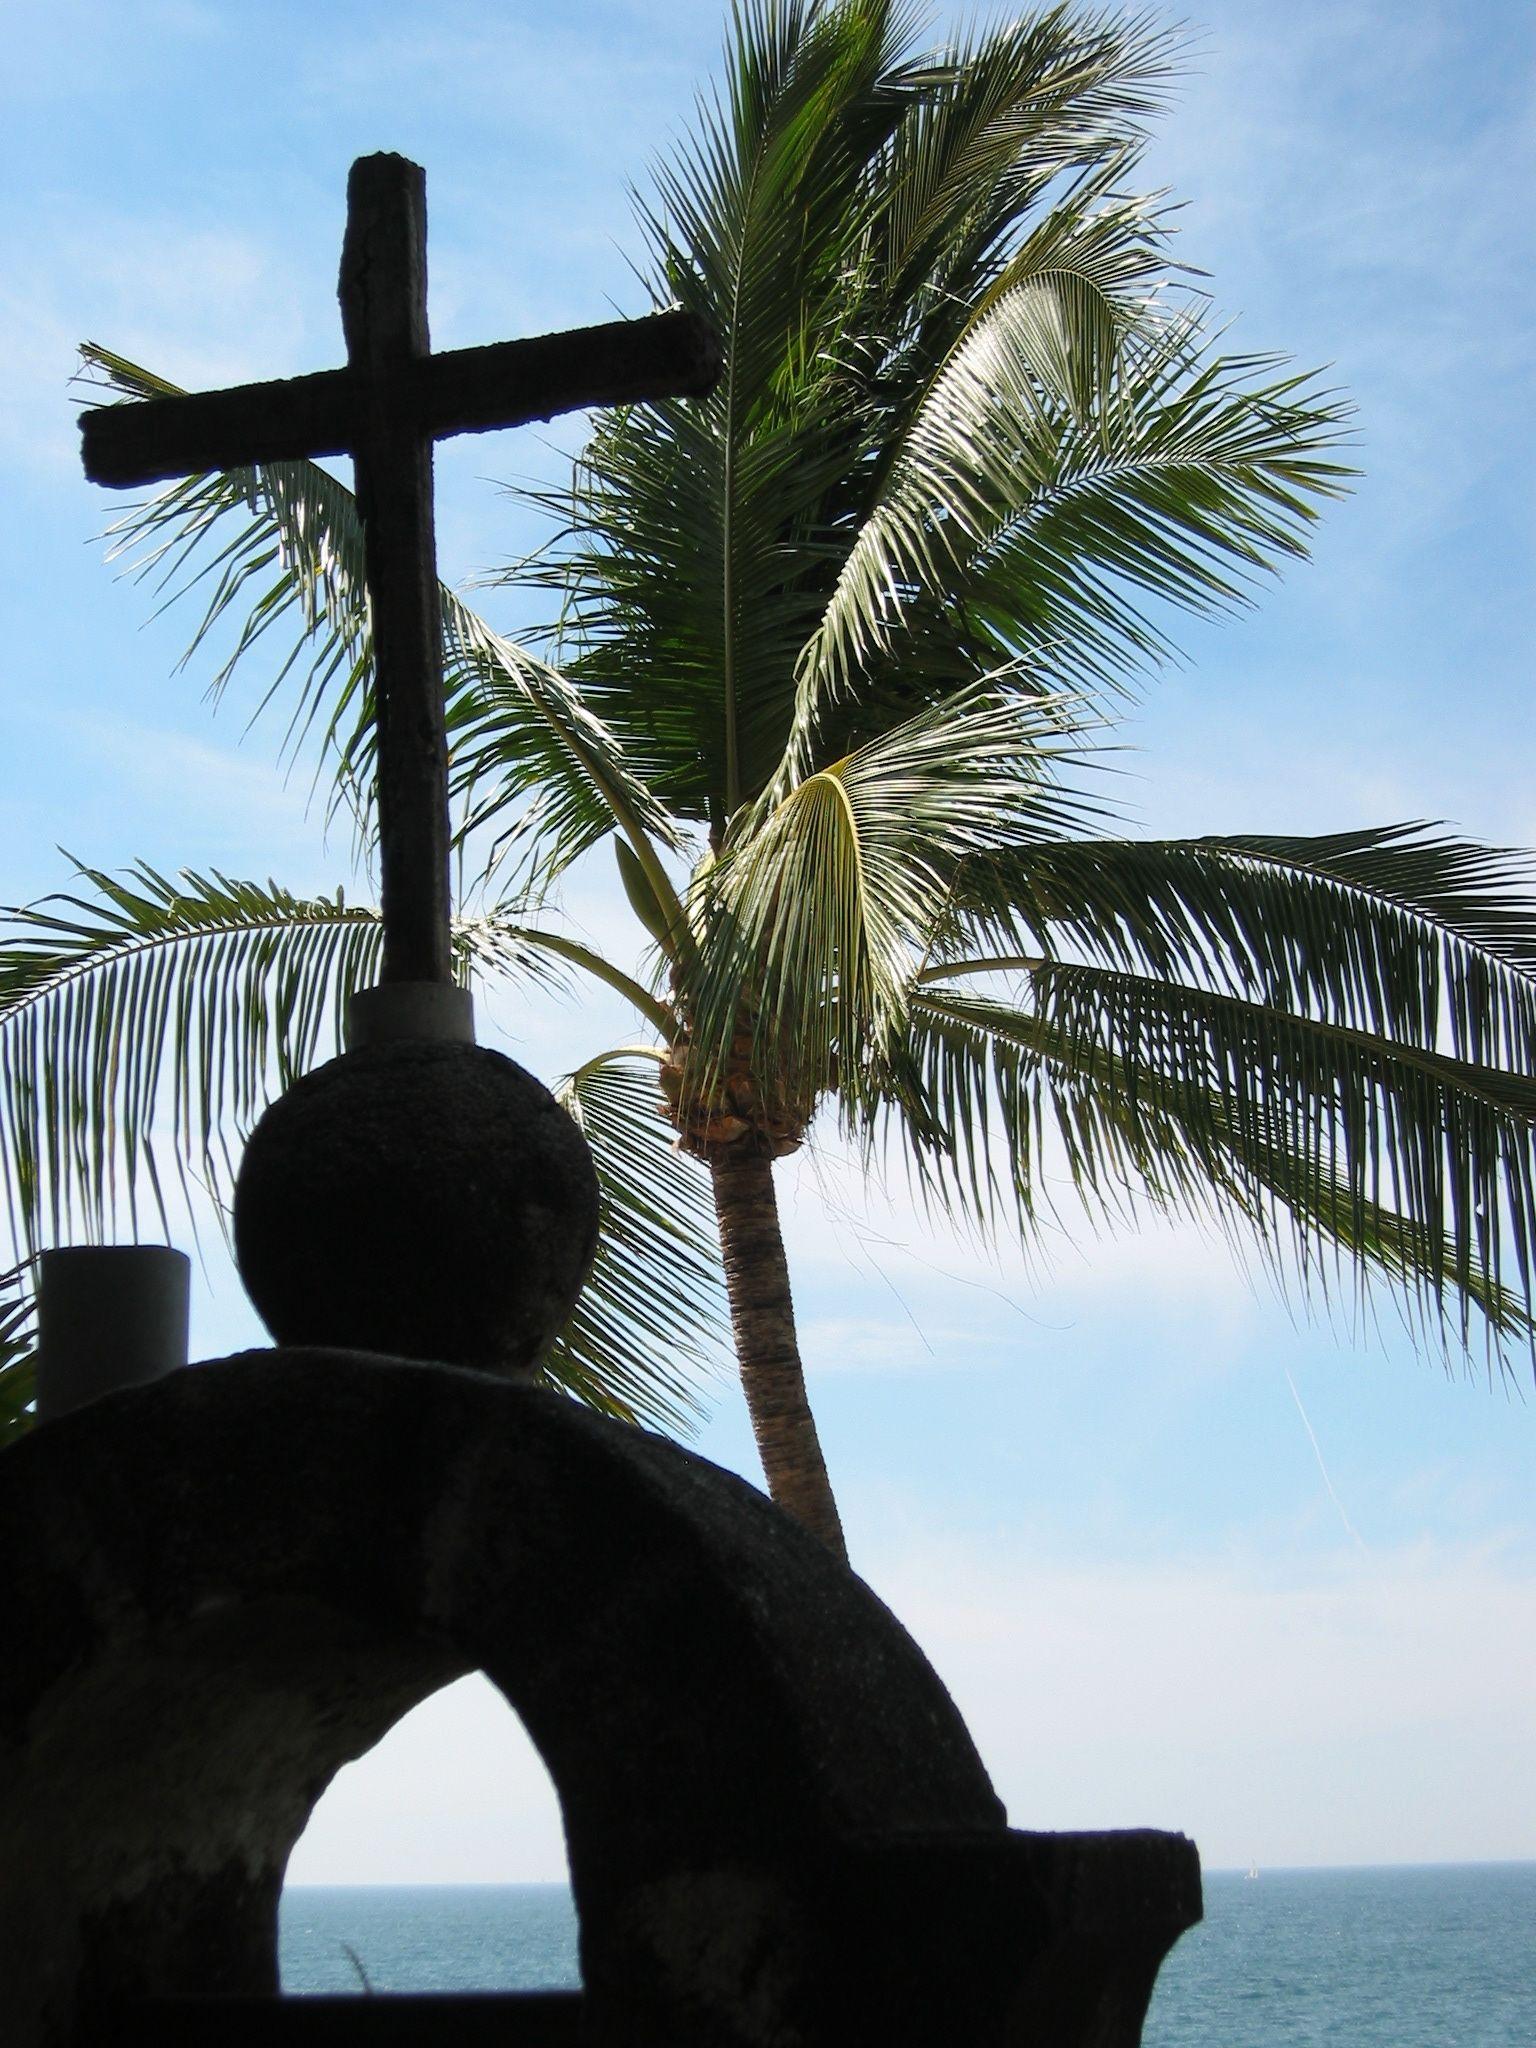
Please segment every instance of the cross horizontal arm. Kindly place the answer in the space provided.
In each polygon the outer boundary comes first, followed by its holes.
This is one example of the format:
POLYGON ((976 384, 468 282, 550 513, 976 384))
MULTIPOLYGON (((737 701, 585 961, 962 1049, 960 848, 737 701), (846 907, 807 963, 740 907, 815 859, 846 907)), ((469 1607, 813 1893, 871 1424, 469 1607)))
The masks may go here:
POLYGON ((83 466, 88 480, 113 487, 140 485, 188 475, 348 451, 355 444, 353 382, 349 370, 341 369, 221 390, 150 399, 88 409, 80 415, 83 466))
MULTIPOLYGON (((692 313, 671 311, 562 333, 429 355, 415 369, 420 388, 418 425, 434 439, 519 425, 592 406, 707 394, 720 374, 720 349, 713 331, 692 313)), ((355 447, 358 429, 352 373, 342 368, 279 381, 88 409, 80 417, 85 474, 99 484, 122 487, 262 463, 343 454, 355 447)))
POLYGON ((517 425, 591 407, 602 407, 662 398, 706 396, 718 380, 723 360, 717 335, 707 323, 682 309, 538 337, 446 352, 429 357, 424 364, 427 426, 435 439, 517 425))

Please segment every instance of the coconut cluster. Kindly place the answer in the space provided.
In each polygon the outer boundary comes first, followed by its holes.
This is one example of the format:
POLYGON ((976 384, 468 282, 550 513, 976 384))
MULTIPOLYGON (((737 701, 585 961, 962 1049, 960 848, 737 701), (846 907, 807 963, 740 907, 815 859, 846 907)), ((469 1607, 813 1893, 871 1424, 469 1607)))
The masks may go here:
POLYGON ((677 1130, 679 1149, 707 1161, 740 1151, 778 1159, 799 1149, 815 1107, 807 1092, 796 1090, 785 1078, 763 1079, 763 1047, 749 1015, 733 1033, 725 1061, 709 1060, 695 1050, 693 1029, 682 1016, 659 1075, 665 1100, 660 1109, 677 1130))

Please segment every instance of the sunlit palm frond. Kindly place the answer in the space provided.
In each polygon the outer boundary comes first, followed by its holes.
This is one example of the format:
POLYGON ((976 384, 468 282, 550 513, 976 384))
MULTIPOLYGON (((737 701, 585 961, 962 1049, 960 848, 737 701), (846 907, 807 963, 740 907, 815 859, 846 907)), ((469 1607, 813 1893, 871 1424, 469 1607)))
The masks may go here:
MULTIPOLYGON (((236 670, 258 645, 274 654, 274 668, 252 715, 258 715, 292 682, 295 692, 285 731, 284 752, 293 757, 318 726, 327 746, 340 748, 365 719, 369 660, 362 531, 353 494, 316 462, 292 461, 186 477, 129 507, 107 527, 108 560, 121 562, 134 581, 149 581, 166 606, 196 595, 202 612, 183 659, 183 667, 221 627, 233 634, 207 688, 214 701, 222 697, 236 670)), ((82 381, 122 401, 182 395, 182 388, 92 342, 81 345, 82 381)))
POLYGON ((940 607, 983 615, 1002 650, 1046 656, 1082 680, 1111 679, 1162 646, 1140 605, 1148 598, 1202 612, 1242 603, 1256 574, 1299 553, 1320 500, 1338 493, 1348 472, 1333 457, 1348 409, 1269 359, 1203 355, 1196 318, 1144 320, 1103 352, 1105 326, 1092 299, 1047 274, 1011 286, 968 329, 905 431, 881 492, 850 548, 822 621, 802 655, 792 765, 805 759, 825 704, 849 695, 940 607))
MULTIPOLYGON (((32 1248, 41 1229, 54 1242, 73 1217, 100 1236, 121 1199, 133 1221, 144 1193, 161 1216, 161 1163, 168 1148, 182 1170, 222 1194, 231 1182, 231 1149, 275 1094, 341 1044, 347 996, 376 977, 381 929, 377 910, 336 897, 303 898, 277 886, 184 871, 172 879, 141 863, 120 875, 78 868, 79 889, 5 912, 0 934, 0 1160, 17 1237, 32 1248)), ((649 992, 568 935, 538 928, 500 908, 453 923, 457 969, 465 980, 510 980, 558 990, 576 969, 620 989, 653 1024, 666 1016, 649 992)))
POLYGON ((962 306, 947 346, 917 359, 925 372, 919 395, 929 393, 968 334, 1014 293, 1032 290, 1048 318, 1040 334, 1052 387, 1069 394, 1077 416, 1089 414, 1114 370, 1118 348, 1142 326, 1179 318, 1170 293, 1170 231, 1156 199, 1124 188, 1123 180, 1137 165, 1129 154, 1094 164, 1028 223, 992 280, 962 306))
POLYGON ((1321 836, 1210 837, 1184 841, 1068 840, 1013 849, 970 862, 955 891, 952 924, 935 952, 932 976, 981 971, 999 956, 1074 958, 1233 992, 1298 1014, 1359 1027, 1407 1044, 1529 1074, 1536 1071, 1536 867, 1530 854, 1475 846, 1418 824, 1321 836))
POLYGON ((912 6, 877 0, 833 7, 787 0, 785 4, 739 8, 734 17, 734 41, 724 95, 699 100, 693 130, 653 172, 655 198, 636 202, 654 249, 683 264, 719 323, 728 367, 712 401, 725 416, 724 441, 737 440, 745 411, 759 409, 787 368, 817 301, 826 301, 845 270, 850 237, 857 238, 868 209, 867 166, 881 155, 904 110, 896 89, 920 15, 912 6))
MULTIPOLYGON (((163 592, 166 605, 196 592, 203 606, 185 661, 223 627, 234 634, 209 687, 215 699, 258 647, 275 649, 275 665, 256 710, 292 694, 285 746, 291 755, 318 731, 339 775, 339 786, 366 820, 371 813, 373 756, 372 658, 361 527, 354 495, 315 462, 287 462, 187 478, 128 510, 108 529, 112 555, 163 592)), ((454 777, 478 823, 488 796, 502 809, 507 833, 516 825, 521 843, 558 869, 616 826, 630 825, 666 842, 673 830, 662 808, 628 768, 616 743, 557 671, 491 629, 446 586, 441 588, 449 744, 458 753, 454 777)), ((81 354, 98 381, 123 400, 176 394, 178 387, 92 343, 81 354)))
POLYGON ((1018 226, 1063 172, 1124 162, 1144 117, 1162 104, 1181 38, 1147 17, 1071 14, 1059 9, 966 32, 952 49, 915 67, 905 83, 910 102, 883 169, 881 218, 893 302, 949 299, 967 309, 988 272, 1003 263, 1018 226))
POLYGON ((0 936, 0 1159, 13 1233, 27 1248, 64 1239, 73 1223, 100 1237, 120 1202, 134 1221, 145 1198, 163 1219, 161 1160, 169 1149, 180 1173, 228 1187, 231 1137, 249 1126, 271 1096, 339 1038, 346 995, 374 978, 381 935, 376 912, 335 898, 301 898, 276 886, 184 872, 172 879, 141 863, 118 876, 81 866, 76 889, 6 912, 0 936))
MULTIPOLYGON (((915 19, 889 7, 743 10, 729 101, 702 108, 695 136, 657 176, 656 198, 642 206, 657 303, 673 295, 708 318, 723 337, 727 374, 708 404, 633 407, 598 420, 569 493, 531 492, 561 531, 530 573, 563 596, 558 659, 671 806, 717 828, 775 772, 795 710, 795 669, 914 402, 1022 234, 1033 252, 1016 260, 1088 310, 1112 293, 1140 305, 1153 285, 1156 224, 1111 186, 1162 59, 1161 38, 1142 24, 1048 16, 936 57, 909 54, 915 19), (1055 210, 1027 210, 1064 165, 1086 167, 1066 225, 1055 210), (943 275, 908 276, 922 250, 943 275)), ((904 649, 906 670, 882 715, 842 734, 833 755, 996 667, 1008 651, 951 612, 941 630, 904 649)))
POLYGON ((1231 835, 1192 842, 1231 862, 1263 864, 1321 877, 1345 890, 1373 897, 1413 919, 1435 924, 1511 967, 1536 974, 1536 899, 1533 894, 1535 856, 1530 850, 1491 848, 1447 836, 1434 823, 1408 823, 1315 836, 1231 835))
MULTIPOLYGON (((703 407, 635 408, 600 425, 582 463, 582 523, 590 537, 571 554, 572 624, 599 650, 622 631, 629 661, 650 655, 662 719, 691 727, 668 763, 667 797, 708 818, 711 797, 726 817, 760 787, 778 754, 792 697, 788 663, 803 632, 792 588, 816 564, 820 503, 857 457, 857 436, 835 376, 835 338, 847 313, 849 255, 871 202, 865 174, 901 114, 891 83, 916 23, 912 10, 877 0, 857 7, 782 6, 740 10, 725 97, 700 104, 694 133, 655 174, 655 197, 638 205, 656 267, 651 290, 705 315, 722 338, 726 371, 703 407), (639 614, 655 606, 663 644, 632 644, 639 614), (604 527, 603 507, 621 501, 623 522, 604 527)), ((606 715, 605 665, 585 648, 576 667, 606 715)), ((667 723, 649 727, 653 746, 668 739, 667 723)), ((648 715, 623 688, 642 728, 648 715)))
MULTIPOLYGON (((121 1204, 133 1225, 146 1199, 164 1224, 162 1179, 166 1155, 220 1200, 227 1199, 238 1140, 277 1091, 340 1044, 346 995, 374 979, 381 941, 377 912, 330 898, 299 898, 281 888, 183 872, 172 880, 141 863, 120 877, 81 867, 77 889, 10 912, 0 943, 0 1153, 15 1235, 29 1247, 61 1240, 72 1222, 101 1237, 121 1204)), ((670 1150, 652 1063, 616 1054, 580 1070, 568 1092, 596 1153, 603 1186, 605 1236, 592 1281, 550 1364, 551 1376, 581 1399, 606 1411, 680 1428, 698 1410, 697 1375, 718 1334, 718 1263, 708 1226, 708 1197, 697 1168, 670 1150), (685 1299, 674 1294, 679 1274, 689 1281, 685 1299)), ((551 981, 567 965, 613 983, 616 970, 578 942, 495 913, 455 924, 455 951, 464 974, 551 981)), ((0 1278, 0 1432, 25 1427, 30 1388, 30 1292, 22 1269, 0 1278)), ((625 990, 655 1020, 665 1015, 638 983, 625 990)))
POLYGON ((663 1032, 671 1025, 671 1013, 649 988, 606 958, 601 952, 566 932, 526 922, 515 907, 503 905, 475 918, 455 920, 455 940, 478 974, 503 976, 565 990, 573 986, 573 973, 579 973, 613 990, 633 1006, 639 1016, 663 1032))
POLYGON ((728 1339, 722 1269, 708 1183, 700 1166, 672 1147, 670 1126, 663 1120, 654 1054, 621 1048, 586 1062, 557 1092, 580 1123, 592 1149, 602 1192, 602 1223, 594 1272, 544 1368, 549 1378, 589 1404, 627 1419, 685 1433, 705 1410, 700 1385, 725 1356, 728 1339))
POLYGON ((689 997, 696 1038, 723 1058, 745 1011, 761 1040, 753 1056, 767 1070, 792 1046, 796 1086, 814 1093, 835 1085, 846 1095, 859 1092, 869 1055, 898 1021, 957 878, 968 858, 1061 831, 1088 808, 1057 779, 1061 760, 1082 750, 1069 706, 979 685, 927 710, 747 813, 700 884, 700 923, 710 947, 689 997))
MULTIPOLYGON (((912 1000, 912 1036, 892 1071, 892 1099, 919 1152, 923 1180, 934 1198, 987 1222, 1004 1192, 1028 1222, 1047 1195, 1045 1145, 1052 1145, 1067 1183, 1099 1214, 1126 1214, 1136 1197, 1246 1223, 1268 1247, 1283 1234, 1303 1256, 1337 1247, 1382 1272, 1469 1344, 1474 1316, 1490 1310, 1494 1337, 1529 1318, 1536 1200, 1536 1079, 1210 991, 1094 967, 1048 965, 1022 978, 1020 999, 925 986, 912 1000)), ((1327 1283, 1323 1261, 1313 1259, 1313 1276, 1327 1283)))
POLYGON ((848 468, 848 444, 826 410, 808 401, 791 416, 758 421, 730 460, 731 521, 724 519, 725 462, 715 420, 682 405, 633 408, 600 421, 578 467, 574 494, 529 492, 526 497, 562 522, 567 536, 550 560, 516 572, 520 581, 558 590, 563 611, 551 650, 579 695, 621 740, 636 774, 672 812, 698 825, 724 824, 728 741, 720 686, 726 658, 722 606, 728 537, 732 550, 731 615, 747 622, 731 655, 735 713, 731 730, 739 792, 755 797, 777 764, 794 704, 794 661, 823 600, 805 587, 824 582, 829 545, 816 529, 825 494, 848 468))
MULTIPOLYGON (((462 801, 461 837, 487 826, 497 835, 489 866, 519 868, 548 886, 581 855, 612 832, 622 833, 639 855, 654 867, 654 849, 680 846, 680 830, 664 804, 630 764, 621 745, 560 672, 494 632, 469 609, 444 594, 444 620, 451 787, 462 801)), ((371 759, 371 737, 354 748, 354 759, 371 759)))

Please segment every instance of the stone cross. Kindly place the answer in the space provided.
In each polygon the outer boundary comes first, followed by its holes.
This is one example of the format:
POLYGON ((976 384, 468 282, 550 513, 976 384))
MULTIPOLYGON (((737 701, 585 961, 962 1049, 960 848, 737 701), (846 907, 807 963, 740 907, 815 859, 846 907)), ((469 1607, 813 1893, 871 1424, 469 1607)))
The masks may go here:
POLYGON ((506 427, 593 406, 708 393, 719 373, 719 347, 709 328, 691 314, 672 312, 519 341, 431 354, 427 323, 425 174, 419 165, 385 152, 353 163, 339 286, 348 367, 287 380, 87 410, 81 419, 85 472, 95 482, 122 487, 267 462, 346 453, 353 457, 372 619, 385 982, 451 981, 449 836, 440 614, 433 518, 433 445, 446 436, 506 427))

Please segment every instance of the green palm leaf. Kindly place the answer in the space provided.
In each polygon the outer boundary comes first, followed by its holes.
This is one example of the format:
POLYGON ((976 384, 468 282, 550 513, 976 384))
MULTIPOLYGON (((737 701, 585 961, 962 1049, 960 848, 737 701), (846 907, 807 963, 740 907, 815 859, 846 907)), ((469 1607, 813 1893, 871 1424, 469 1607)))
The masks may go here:
POLYGON ((880 220, 890 265, 892 303, 950 300, 969 301, 976 278, 1002 260, 1020 218, 1033 211, 1061 173, 1122 161, 1144 117, 1161 106, 1179 39, 1150 20, 1055 10, 966 33, 950 52, 915 69, 908 82, 911 102, 893 140, 880 220))
POLYGON ((913 1033, 893 1074, 897 1107, 921 1154, 924 1183, 937 1198, 985 1219, 1005 1178, 1023 1218, 1035 1216, 1047 1130, 1061 1150, 1071 1185, 1101 1215, 1124 1214, 1133 1190, 1161 1206, 1228 1213, 1272 1247, 1282 1218, 1302 1259, 1334 1247, 1385 1273, 1469 1342, 1472 1313, 1482 1310, 1496 1338, 1529 1318, 1536 1187, 1536 1079, 1210 991, 1098 968, 1048 964, 1028 975, 1024 1001, 925 987, 912 1001, 913 1033), (1515 1317, 1502 1275, 1512 1266, 1521 1308, 1515 1317))
POLYGON ((645 985, 616 966, 594 948, 555 928, 526 923, 514 905, 500 905, 482 917, 455 919, 455 942, 477 974, 502 975, 539 982, 549 989, 567 991, 573 986, 570 970, 575 970, 621 995, 639 1015, 663 1033, 673 1022, 669 1008, 645 985))
MULTIPOLYGON (((497 834, 487 870, 515 866, 547 888, 583 853, 614 831, 623 834, 657 889, 671 894, 655 849, 679 849, 683 842, 677 823, 624 756, 623 751, 560 673, 496 634, 470 611, 445 597, 444 626, 449 698, 447 713, 451 789, 462 799, 461 838, 488 824, 497 834)), ((372 737, 354 748, 354 758, 371 760, 372 737)))
MULTIPOLYGON (((0 942, 0 1157, 16 1232, 30 1248, 62 1237, 73 1220, 102 1237, 120 1200, 134 1229, 145 1192, 164 1227, 163 1152, 223 1202, 233 1182, 232 1147, 277 1092, 340 1043, 346 995, 374 979, 381 941, 377 912, 330 898, 299 898, 281 888, 183 872, 172 881, 141 863, 122 877, 81 867, 78 890, 11 912, 0 942)), ((567 1091, 596 1155, 604 1202, 604 1239, 589 1287, 544 1369, 549 1380, 603 1411, 680 1428, 699 1412, 698 1370, 718 1352, 719 1281, 698 1169, 669 1149, 654 1078, 629 1055, 610 1055, 583 1068, 567 1091)), ((595 974, 658 1017, 653 997, 575 941, 497 912, 455 922, 455 949, 464 974, 555 981, 565 968, 595 974)), ((0 1434, 29 1425, 31 1296, 24 1267, 0 1277, 0 1434)))
POLYGON ((708 1184, 698 1165, 675 1149, 661 1113, 655 1052, 623 1047, 586 1062, 557 1092, 587 1135, 598 1171, 603 1206, 598 1252, 590 1280, 543 1370, 551 1379, 603 1411, 671 1430, 688 1430, 703 1412, 698 1384, 723 1358, 727 1336, 722 1273, 708 1184))
POLYGON ((875 1069, 869 1055, 903 1019, 908 995, 964 865, 972 857, 1058 832, 1086 809, 1055 780, 1059 758, 1080 748, 1067 706, 980 685, 934 706, 745 813, 718 860, 700 879, 696 916, 707 949, 689 994, 696 1036, 722 1065, 744 1010, 756 1023, 755 1063, 769 1078, 784 1059, 796 1090, 813 1096, 830 1087, 855 1096, 875 1069))
POLYGON ((35 1397, 35 1308, 28 1264, 0 1273, 0 1449, 26 1433, 33 1425, 32 1404, 35 1397))
MULTIPOLYGON (((288 462, 184 479, 127 512, 108 529, 114 558, 127 558, 131 575, 152 578, 168 604, 195 591, 203 595, 203 612, 183 661, 190 659, 221 623, 236 622, 234 643, 213 676, 209 693, 218 700, 238 667, 264 642, 278 646, 277 667, 257 707, 257 715, 290 683, 295 698, 284 743, 290 753, 318 730, 337 767, 339 789, 358 809, 366 835, 371 814, 373 754, 372 662, 360 523, 353 494, 315 462, 288 462)), ((444 585, 441 593, 448 730, 456 783, 478 823, 490 788, 509 840, 518 806, 517 838, 554 873, 617 826, 668 844, 676 833, 663 808, 630 770, 617 744, 555 670, 494 631, 444 585)), ((126 399, 176 394, 178 387, 92 343, 81 356, 108 390, 126 399)))
POLYGON ((722 333, 727 374, 706 406, 635 406, 599 421, 569 494, 533 492, 561 529, 531 575, 562 594, 558 660, 670 808, 718 833, 776 775, 782 789, 975 679, 1027 661, 1032 687, 1116 677, 1166 645, 1137 598, 1202 607, 1239 601, 1253 575, 1299 547, 1316 504, 1348 474, 1328 456, 1344 410, 1258 358, 1201 359, 1195 315, 1174 320, 1155 303, 1169 270, 1158 211, 1121 191, 1169 62, 1170 40, 1146 22, 1051 13, 984 33, 937 57, 910 51, 911 17, 878 5, 751 9, 740 18, 729 100, 701 109, 697 130, 642 207, 656 304, 677 296, 722 333))
POLYGON ((903 431, 883 488, 852 542, 824 616, 801 657, 793 761, 804 757, 825 709, 930 627, 936 606, 957 607, 985 618, 1004 655, 1030 655, 1083 679, 1111 676, 1162 648, 1134 593, 1200 612, 1241 603, 1254 575, 1286 555, 1299 555, 1319 497, 1337 494, 1348 472, 1329 457, 1347 411, 1290 374, 1258 381, 1277 359, 1202 357, 1197 320, 1146 315, 1137 327, 1120 332, 1070 279, 1045 272, 1010 285, 971 324, 903 431))
POLYGON ((1529 1073, 1536 1068, 1536 913, 1530 854, 1479 847, 1413 824, 1315 837, 1246 836, 1174 841, 1067 841, 1016 849, 970 862, 955 894, 952 923, 936 949, 932 978, 989 970, 997 957, 1075 958, 1235 992, 1298 1014, 1356 1025, 1403 1042, 1529 1073))
POLYGON ((565 631, 577 648, 568 665, 595 709, 632 739, 664 799, 691 817, 716 823, 761 788, 780 751, 802 610, 786 590, 821 559, 816 509, 854 454, 827 353, 844 311, 848 237, 869 205, 864 168, 901 114, 893 83, 915 18, 885 3, 833 8, 792 3, 737 14, 735 60, 724 100, 701 104, 696 133, 656 175, 656 198, 640 208, 656 262, 651 296, 702 311, 723 338, 726 370, 704 406, 635 407, 602 420, 581 466, 574 509, 546 496, 550 510, 572 510, 572 550, 544 574, 567 592, 565 631), (628 686, 641 663, 654 685, 643 705, 628 686))
POLYGON ((247 1129, 270 1098, 339 1038, 346 995, 374 979, 381 935, 376 912, 335 898, 300 898, 277 886, 185 872, 171 879, 141 862, 120 876, 81 866, 80 889, 7 911, 0 940, 0 1159, 13 1232, 28 1249, 65 1239, 74 1222, 100 1237, 121 1200, 135 1229, 145 1195, 163 1224, 165 1214, 160 1163, 167 1135, 180 1173, 225 1188, 232 1177, 228 1134, 247 1129))
MULTIPOLYGON (((181 663, 185 666, 222 624, 234 625, 234 640, 210 679, 207 695, 219 702, 242 661, 259 647, 276 652, 272 676, 252 715, 258 717, 292 678, 297 690, 284 737, 284 753, 296 753, 318 722, 326 745, 346 749, 365 721, 368 659, 362 533, 354 497, 338 479, 316 463, 298 460, 184 478, 131 507, 107 528, 108 560, 121 561, 134 581, 149 580, 165 608, 195 593, 202 599, 202 613, 181 663)), ((81 345, 82 384, 123 401, 182 395, 182 388, 94 342, 81 345)))

